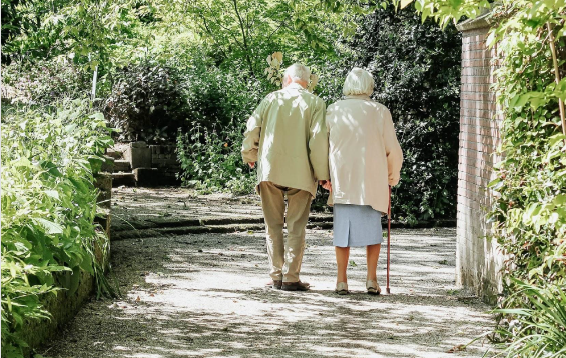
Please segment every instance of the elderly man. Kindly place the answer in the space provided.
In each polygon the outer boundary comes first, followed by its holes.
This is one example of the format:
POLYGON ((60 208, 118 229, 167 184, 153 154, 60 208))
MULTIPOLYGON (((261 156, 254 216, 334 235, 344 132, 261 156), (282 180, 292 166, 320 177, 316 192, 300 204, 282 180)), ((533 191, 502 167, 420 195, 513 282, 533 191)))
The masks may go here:
POLYGON ((325 184, 329 178, 328 155, 328 139, 325 118, 325 102, 306 90, 310 76, 310 71, 306 66, 297 63, 291 66, 285 71, 283 79, 283 89, 271 93, 264 98, 248 120, 242 148, 242 158, 252 168, 257 164, 258 184, 256 188, 260 195, 266 228, 266 239, 270 270, 271 281, 268 285, 274 288, 290 291, 308 291, 311 285, 301 282, 299 277, 305 245, 306 225, 308 221, 311 203, 316 194, 318 183, 325 184), (283 195, 287 195, 288 205, 286 220, 288 231, 287 247, 284 251, 283 233, 285 204, 283 195))

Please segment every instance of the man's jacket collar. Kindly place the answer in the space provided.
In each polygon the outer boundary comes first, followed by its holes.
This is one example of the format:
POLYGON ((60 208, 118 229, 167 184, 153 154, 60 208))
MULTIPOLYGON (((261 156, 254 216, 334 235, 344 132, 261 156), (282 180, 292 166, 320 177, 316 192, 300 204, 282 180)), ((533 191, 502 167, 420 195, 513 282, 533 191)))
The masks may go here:
POLYGON ((292 83, 288 85, 288 86, 284 88, 287 89, 294 89, 305 90, 305 88, 299 84, 295 82, 292 82, 292 83))

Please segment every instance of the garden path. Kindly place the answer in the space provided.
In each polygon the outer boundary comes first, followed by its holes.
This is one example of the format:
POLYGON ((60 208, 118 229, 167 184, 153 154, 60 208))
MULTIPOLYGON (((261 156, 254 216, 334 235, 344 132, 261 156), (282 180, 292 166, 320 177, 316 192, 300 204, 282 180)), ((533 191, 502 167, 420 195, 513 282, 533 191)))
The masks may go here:
MULTIPOLYGON (((454 287, 455 255, 455 229, 394 229, 393 236, 391 295, 372 297, 364 292, 365 262, 363 249, 353 249, 349 274, 351 295, 338 297, 334 292, 334 256, 330 230, 310 229, 307 233, 307 246, 301 278, 311 283, 312 291, 301 293, 279 291, 265 288, 267 259, 262 232, 251 231, 217 234, 160 235, 142 238, 134 237, 112 242, 112 265, 123 296, 119 299, 91 300, 55 341, 45 349, 44 356, 65 358, 112 357, 162 358, 168 357, 481 357, 491 348, 484 338, 463 346, 489 329, 494 325, 488 306, 454 287)), ((154 215, 156 210, 185 211, 185 215, 255 215, 260 213, 254 197, 230 200, 225 196, 195 196, 193 192, 177 189, 120 189, 114 191, 115 213, 142 221, 144 215, 154 215)), ((385 265, 381 261, 378 275, 384 287, 385 265)), ((175 218, 162 213, 160 217, 175 218)))

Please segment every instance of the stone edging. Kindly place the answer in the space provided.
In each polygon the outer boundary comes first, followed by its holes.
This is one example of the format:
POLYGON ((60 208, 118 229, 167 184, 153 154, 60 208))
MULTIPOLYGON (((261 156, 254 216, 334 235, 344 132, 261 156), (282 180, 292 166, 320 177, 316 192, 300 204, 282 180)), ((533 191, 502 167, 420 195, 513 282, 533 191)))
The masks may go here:
MULTIPOLYGON (((194 234, 211 233, 224 233, 254 231, 263 231, 265 228, 262 216, 253 216, 251 217, 218 217, 198 219, 170 220, 159 219, 147 220, 140 222, 131 222, 127 226, 123 225, 112 229, 111 237, 113 241, 134 238, 161 236, 194 234)), ((456 220, 438 220, 436 221, 425 221, 419 222, 414 225, 409 225, 404 223, 392 221, 391 228, 421 228, 444 227, 456 227, 456 220)), ((332 229, 333 225, 333 219, 332 215, 314 215, 310 217, 307 228, 312 229, 332 229)), ((383 220, 384 229, 386 224, 383 220)))

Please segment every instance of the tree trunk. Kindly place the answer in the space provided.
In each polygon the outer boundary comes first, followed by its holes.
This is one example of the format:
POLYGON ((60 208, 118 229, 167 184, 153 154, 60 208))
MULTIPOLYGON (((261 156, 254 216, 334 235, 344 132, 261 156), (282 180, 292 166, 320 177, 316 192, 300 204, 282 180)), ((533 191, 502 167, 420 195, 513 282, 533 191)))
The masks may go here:
POLYGON ((243 21, 239 13, 238 9, 237 0, 232 0, 235 12, 237 16, 241 31, 242 35, 244 51, 245 51, 245 55, 246 61, 249 67, 250 72, 252 77, 255 77, 253 66, 250 56, 250 50, 248 46, 246 33, 244 27, 243 21))
MULTIPOLYGON (((553 32, 553 28, 551 24, 547 22, 547 27, 549 32, 550 46, 551 50, 554 69, 555 77, 555 81, 558 86, 561 79, 558 64, 557 53, 555 44, 555 40, 553 32)), ((565 114, 564 101, 559 97, 559 108, 563 134, 566 135, 566 121, 565 114)))

